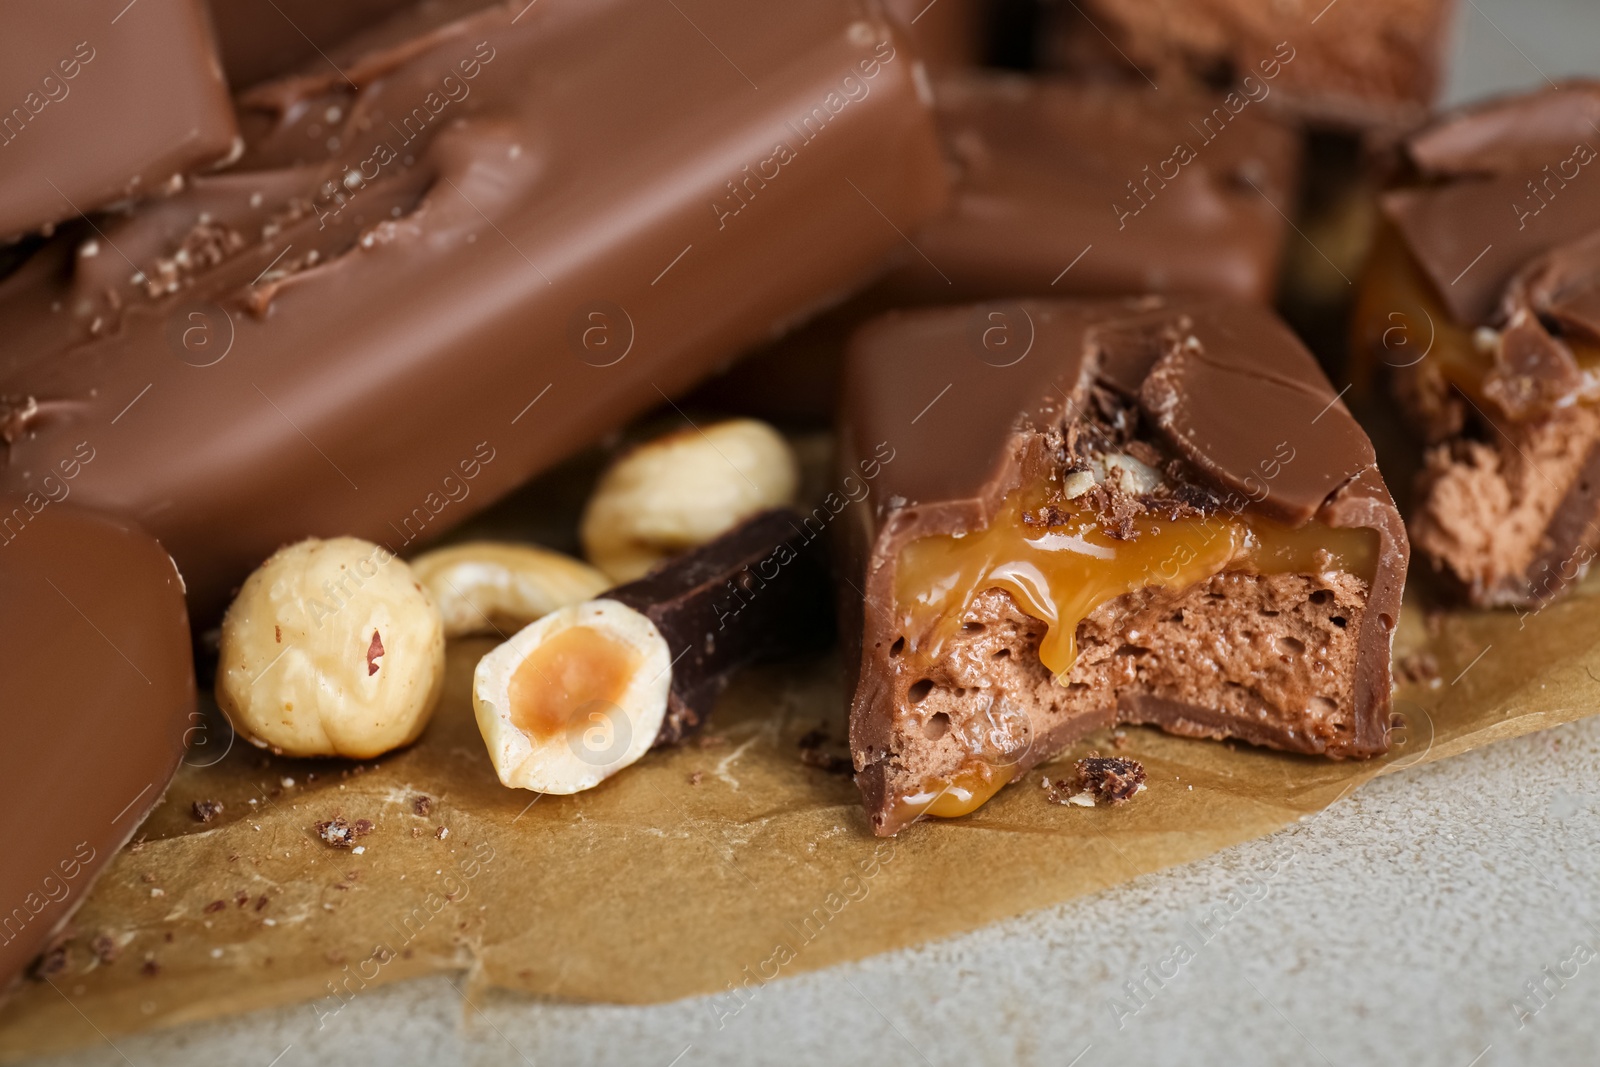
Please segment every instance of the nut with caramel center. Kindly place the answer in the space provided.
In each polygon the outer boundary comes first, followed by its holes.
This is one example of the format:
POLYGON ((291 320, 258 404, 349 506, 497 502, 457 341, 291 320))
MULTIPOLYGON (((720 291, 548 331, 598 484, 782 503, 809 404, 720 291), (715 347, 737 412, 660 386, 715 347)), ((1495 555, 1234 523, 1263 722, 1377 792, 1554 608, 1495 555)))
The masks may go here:
POLYGON ((585 509, 580 533, 587 558, 617 583, 635 580, 675 555, 707 543, 757 512, 792 503, 799 485, 799 465, 791 447, 774 428, 757 420, 739 419, 676 431, 637 446, 619 457, 601 477, 585 509))
POLYGON ((491 542, 472 542, 429 551, 411 561, 411 568, 440 609, 447 638, 486 632, 511 633, 557 609, 591 599, 612 584, 604 574, 587 564, 560 553, 531 545, 491 542))
POLYGON ((441 694, 444 668, 444 631, 439 611, 407 565, 382 547, 353 537, 327 540, 310 539, 279 550, 247 579, 223 620, 215 698, 237 731, 253 743, 291 756, 373 757, 413 741, 422 732, 441 694))
POLYGON ((505 786, 568 795, 587 789, 641 758, 658 735, 666 714, 672 666, 667 642, 647 616, 615 600, 599 599, 559 610, 530 625, 481 659, 474 676, 473 702, 476 719, 499 777, 505 786))

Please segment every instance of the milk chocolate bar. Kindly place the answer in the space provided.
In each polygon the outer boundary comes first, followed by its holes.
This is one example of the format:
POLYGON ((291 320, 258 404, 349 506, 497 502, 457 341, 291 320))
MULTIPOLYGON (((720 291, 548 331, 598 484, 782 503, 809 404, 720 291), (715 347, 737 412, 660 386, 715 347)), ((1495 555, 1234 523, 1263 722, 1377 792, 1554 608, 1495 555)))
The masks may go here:
POLYGON ((375 51, 330 52, 331 63, 257 86, 240 97, 247 146, 240 164, 93 233, 78 228, 46 245, 0 286, 0 330, 15 341, 0 358, 0 425, 6 453, 0 488, 20 489, 82 439, 100 448, 75 485, 77 499, 141 519, 179 561, 196 615, 214 615, 232 585, 278 546, 311 535, 358 535, 401 552, 463 520, 530 476, 689 385, 727 357, 849 290, 877 268, 886 250, 943 206, 946 190, 929 111, 904 42, 865 5, 849 0, 759 10, 730 0, 676 4, 614 0, 490 7, 375 51))
POLYGON ((1297 190, 1301 147, 1297 133, 1254 103, 1231 109, 1219 95, 1116 84, 1081 84, 1041 77, 968 70, 938 79, 935 94, 940 138, 956 179, 952 206, 896 251, 896 265, 879 285, 736 366, 708 386, 705 402, 777 417, 830 417, 836 400, 840 355, 851 332, 864 321, 891 307, 1005 296, 1058 296, 1177 292, 1271 301, 1297 190))
POLYGON ((1295 203, 1300 148, 1298 134, 1256 105, 1229 106, 1221 95, 1104 84, 1079 84, 1024 75, 973 72, 948 76, 936 85, 936 114, 942 142, 957 174, 952 207, 916 235, 917 255, 901 249, 902 267, 887 280, 897 299, 941 300, 1023 295, 1116 295, 1150 292, 1203 293, 1270 302, 1287 227, 1283 213, 1295 203))
POLYGON ((202 0, 164 0, 160 3, 125 4, 80 0, 60 0, 47 4, 9 4, 0 16, 0 242, 120 201, 166 191, 188 171, 223 159, 236 151, 238 134, 202 0))
POLYGON ((1538 608, 1583 576, 1600 545, 1600 381, 1600 187, 1585 174, 1600 156, 1600 83, 1580 82, 1497 101, 1447 116, 1404 141, 1401 180, 1380 198, 1382 223, 1357 306, 1357 359, 1388 374, 1394 395, 1426 449, 1409 524, 1413 540, 1445 585, 1475 604, 1538 608))
POLYGON ((224 69, 231 84, 237 88, 249 87, 269 77, 280 75, 336 49, 356 33, 408 7, 419 6, 420 0, 267 0, 207 0, 224 69))
POLYGON ((0 779, 7 788, 0 823, 6 853, 0 865, 0 1000, 10 984, 68 921, 98 875, 161 797, 184 752, 187 732, 197 727, 194 670, 181 578, 163 549, 131 523, 100 517, 63 502, 94 455, 90 452, 73 457, 41 477, 33 492, 0 500, 0 678, 4 678, 4 715, 0 717, 0 779))
POLYGON ((1369 757, 1387 749, 1392 643, 1408 555, 1406 535, 1365 436, 1306 350, 1270 312, 1257 306, 1191 299, 1146 298, 1127 302, 1020 301, 892 313, 865 326, 852 341, 846 372, 841 462, 855 482, 870 488, 841 520, 847 657, 860 655, 849 720, 857 779, 876 833, 892 834, 920 815, 961 816, 1092 729, 1121 722, 1151 724, 1184 736, 1238 739, 1283 750, 1341 758, 1369 757))
POLYGON ((667 643, 673 665, 666 717, 655 741, 656 748, 675 743, 702 726, 736 670, 750 663, 826 646, 833 633, 828 571, 817 530, 807 530, 800 514, 783 508, 758 514, 712 541, 677 558, 643 578, 601 594, 649 617, 667 643))
POLYGON ((1318 124, 1396 132, 1424 117, 1442 81, 1442 67, 1455 0, 1302 0, 1270 3, 1248 0, 1085 0, 1077 3, 1050 3, 1041 30, 1041 64, 1080 75, 1155 84, 1165 91, 1187 82, 1249 90, 1271 76, 1278 82, 1271 106, 1318 124))

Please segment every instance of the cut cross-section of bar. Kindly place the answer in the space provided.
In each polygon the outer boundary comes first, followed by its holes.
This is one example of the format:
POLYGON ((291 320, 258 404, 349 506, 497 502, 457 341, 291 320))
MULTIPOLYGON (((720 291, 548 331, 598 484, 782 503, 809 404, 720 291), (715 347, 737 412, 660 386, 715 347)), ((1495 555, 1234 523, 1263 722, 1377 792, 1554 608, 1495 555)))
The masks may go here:
POLYGON ((849 528, 846 578, 866 595, 847 594, 846 618, 860 625, 860 667, 851 718, 853 756, 875 831, 891 834, 919 815, 956 816, 972 811, 1019 774, 1093 729, 1119 722, 1149 723, 1188 737, 1232 737, 1285 750, 1339 757, 1369 757, 1387 748, 1391 645, 1408 551, 1405 534, 1364 435, 1304 349, 1266 310, 1217 303, 1147 301, 1138 304, 1031 302, 908 313, 877 320, 852 342, 846 392, 845 462, 890 454, 849 528), (1005 367, 985 358, 984 330, 1011 330, 1019 358, 1005 367))

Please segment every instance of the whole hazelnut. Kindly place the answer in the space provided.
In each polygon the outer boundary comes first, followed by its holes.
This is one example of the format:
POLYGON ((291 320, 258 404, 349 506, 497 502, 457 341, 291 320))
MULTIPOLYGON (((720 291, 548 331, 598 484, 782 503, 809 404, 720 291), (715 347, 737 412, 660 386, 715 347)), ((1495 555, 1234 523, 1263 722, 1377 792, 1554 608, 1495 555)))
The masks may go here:
POLYGON ((247 579, 223 620, 215 696, 220 707, 245 739, 285 755, 369 758, 410 743, 420 735, 438 702, 443 682, 445 641, 441 614, 407 564, 381 546, 353 537, 309 539, 279 550, 247 579))

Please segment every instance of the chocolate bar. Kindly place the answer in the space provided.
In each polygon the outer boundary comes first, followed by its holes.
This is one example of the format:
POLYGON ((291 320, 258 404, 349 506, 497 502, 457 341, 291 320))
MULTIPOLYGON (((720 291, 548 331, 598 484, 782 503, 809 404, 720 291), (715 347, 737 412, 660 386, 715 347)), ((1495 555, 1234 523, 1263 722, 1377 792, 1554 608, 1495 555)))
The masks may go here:
POLYGON ((1084 0, 1080 3, 1049 5, 1041 32, 1041 63, 1047 68, 1159 86, 1164 92, 1186 82, 1250 91, 1268 77, 1278 79, 1273 107, 1312 122, 1346 128, 1402 129, 1424 117, 1440 85, 1455 0, 1298 0, 1271 4, 1248 0, 1084 0))
POLYGON ((197 617, 213 617, 231 587, 278 546, 311 535, 357 535, 401 553, 468 517, 523 481, 865 279, 892 245, 943 206, 946 192, 929 110, 903 39, 855 0, 758 10, 729 0, 690 4, 616 1, 484 9, 378 51, 330 52, 331 64, 257 86, 240 97, 247 146, 241 162, 94 234, 76 230, 48 244, 0 285, 0 329, 15 341, 0 358, 0 422, 7 453, 0 488, 17 489, 82 439, 105 445, 75 485, 78 499, 141 519, 179 561, 197 617))
POLYGON ((419 6, 422 0, 340 0, 334 4, 322 0, 207 0, 223 65, 230 83, 237 88, 249 87, 269 77, 283 74, 334 50, 358 32, 407 8, 419 6))
POLYGON ((159 801, 184 752, 185 743, 199 724, 190 637, 180 577, 166 552, 132 523, 97 516, 64 502, 96 456, 90 448, 43 475, 30 494, 0 500, 0 672, 5 684, 4 740, 0 744, 0 778, 6 785, 0 893, 0 995, 61 929, 87 895, 91 883, 159 801))
POLYGON ((956 175, 952 207, 897 250, 897 265, 879 285, 728 370, 698 398, 706 404, 777 417, 830 417, 836 400, 840 357, 849 334, 862 322, 891 307, 996 297, 1183 292, 1271 301, 1298 185, 1300 142, 1294 131, 1256 105, 1226 106, 1222 97, 1175 88, 1158 93, 1142 85, 1084 84, 1019 75, 972 71, 942 77, 935 85, 941 143, 956 175))
POLYGON ((961 816, 1089 731, 1119 722, 1152 724, 1188 737, 1232 737, 1273 748, 1339 758, 1369 757, 1387 749, 1392 642, 1408 555, 1406 535, 1365 436, 1306 350, 1269 311, 1252 305, 1175 297, 1120 302, 1009 302, 893 313, 866 325, 852 340, 846 371, 840 463, 860 491, 841 519, 847 657, 860 655, 851 708, 851 746, 859 784, 876 833, 892 834, 920 815, 961 816))
POLYGON ((1497 101, 1446 116, 1403 142, 1402 177, 1380 200, 1382 221, 1356 311, 1357 360, 1388 375, 1395 397, 1426 448, 1409 525, 1413 541, 1447 588, 1477 605, 1539 608, 1585 574, 1600 541, 1600 396, 1593 369, 1600 354, 1600 186, 1584 172, 1599 157, 1600 83, 1580 82, 1497 101))
POLYGON ((779 508, 753 517, 716 539, 677 558, 643 578, 601 594, 646 615, 666 640, 672 664, 667 712, 654 746, 673 744, 702 726, 736 669, 753 662, 826 646, 834 633, 828 570, 816 530, 808 531, 799 513, 779 508))
POLYGON ((901 249, 903 266, 887 280, 897 300, 925 301, 1025 295, 1114 295, 1150 292, 1203 293, 1270 302, 1287 227, 1284 214, 1295 203, 1300 145, 1294 131, 1246 100, 1237 109, 1219 95, 1100 84, 1083 85, 1022 75, 971 72, 944 77, 936 87, 936 114, 942 142, 957 171, 953 207, 915 235, 916 254, 901 249))
POLYGON ((0 35, 0 243, 117 202, 173 190, 188 171, 220 161, 238 151, 238 132, 202 0, 164 0, 160 3, 119 5, 76 0, 7 6, 0 35))

